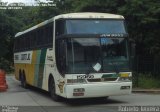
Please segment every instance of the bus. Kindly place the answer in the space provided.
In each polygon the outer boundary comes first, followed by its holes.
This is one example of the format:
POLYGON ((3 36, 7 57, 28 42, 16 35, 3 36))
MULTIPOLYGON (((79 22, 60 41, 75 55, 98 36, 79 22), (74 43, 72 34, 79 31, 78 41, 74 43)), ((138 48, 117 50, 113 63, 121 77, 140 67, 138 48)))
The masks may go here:
POLYGON ((99 97, 106 98, 113 95, 126 95, 131 93, 132 89, 132 74, 130 64, 131 56, 130 39, 126 29, 125 20, 123 16, 119 15, 104 13, 96 13, 85 12, 81 13, 74 13, 62 14, 54 17, 30 28, 24 31, 19 32, 15 35, 14 48, 14 57, 15 75, 16 79, 20 81, 23 88, 25 88, 29 85, 48 91, 53 99, 53 100, 58 101, 62 97, 70 99, 85 98, 92 98, 99 97))

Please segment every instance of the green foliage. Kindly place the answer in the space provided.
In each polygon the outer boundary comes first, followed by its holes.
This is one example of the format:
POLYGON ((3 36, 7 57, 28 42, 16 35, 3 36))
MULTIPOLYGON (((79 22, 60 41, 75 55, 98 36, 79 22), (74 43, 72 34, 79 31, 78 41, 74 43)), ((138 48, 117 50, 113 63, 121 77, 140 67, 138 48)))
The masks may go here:
POLYGON ((124 15, 126 19, 127 26, 130 37, 134 39, 136 43, 137 47, 137 54, 139 55, 143 54, 146 55, 148 54, 153 55, 157 55, 157 53, 160 57, 160 41, 159 37, 160 33, 160 25, 159 27, 160 21, 160 1, 158 0, 68 0, 62 1, 64 2, 60 1, 58 7, 62 10, 59 12, 97 12, 112 13, 124 15))
MULTIPOLYGON (((37 7, 33 8, 27 7, 22 10, 0 10, 0 45, 0 58, 5 58, 3 59, 8 60, 12 62, 13 62, 13 45, 14 35, 18 32, 22 31, 39 23, 56 15, 59 14, 57 8, 53 7, 37 7)), ((0 63, 2 63, 2 60, 0 60, 0 63)))
POLYGON ((2 57, 8 60, 12 61, 13 57, 13 38, 16 33, 24 30, 56 15, 64 13, 79 12, 98 12, 111 13, 124 15, 126 19, 127 27, 131 38, 135 40, 137 49, 136 50, 137 55, 149 55, 147 54, 153 55, 160 56, 160 37, 159 39, 160 31, 160 1, 158 0, 54 0, 57 5, 57 7, 33 7, 35 8, 27 7, 22 9, 24 10, 0 10, 0 51, 4 51, 0 53, 0 57, 2 57))
POLYGON ((159 47, 159 38, 158 40, 160 33, 160 25, 159 27, 160 21, 160 2, 156 0, 126 0, 126 4, 123 6, 119 8, 119 12, 125 16, 127 21, 129 30, 129 35, 130 33, 131 37, 135 39, 137 43, 137 47, 139 47, 139 52, 145 51, 146 54, 146 52, 154 54, 156 53, 157 55, 157 50, 160 51, 159 47), (143 47, 140 46, 143 45, 143 47), (158 50, 157 48, 158 45, 158 50))
POLYGON ((151 74, 137 74, 138 76, 138 78, 133 80, 133 87, 139 88, 150 89, 160 88, 160 83, 159 79, 155 78, 153 78, 151 74), (136 84, 137 82, 138 84, 139 85, 136 84))
MULTIPOLYGON (((10 13, 13 11, 9 12, 8 10, 2 11, 4 10, 0 11, 0 35, 1 33, 0 38, 0 58, 5 57, 6 60, 12 61, 13 49, 13 40, 12 38, 15 34, 15 32, 18 32, 20 27, 22 27, 22 24, 24 24, 20 21, 15 17, 13 17, 17 14, 16 12, 10 13)), ((2 63, 1 61, 0 63, 2 63)))
POLYGON ((35 7, 31 8, 25 8, 22 10, 26 12, 26 17, 21 19, 23 20, 21 21, 25 21, 25 25, 22 29, 24 30, 37 24, 51 18, 52 17, 53 17, 59 14, 59 10, 58 12, 57 8, 53 7, 35 7))
POLYGON ((0 69, 2 69, 6 71, 7 73, 15 71, 14 70, 12 64, 13 63, 3 58, 0 58, 0 69))

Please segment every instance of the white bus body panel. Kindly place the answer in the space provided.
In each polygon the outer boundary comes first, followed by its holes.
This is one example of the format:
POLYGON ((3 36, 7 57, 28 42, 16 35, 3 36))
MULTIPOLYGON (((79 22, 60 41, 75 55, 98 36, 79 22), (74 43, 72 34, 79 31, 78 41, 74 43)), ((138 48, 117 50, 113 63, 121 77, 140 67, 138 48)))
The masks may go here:
POLYGON ((131 90, 132 90, 131 88, 126 90, 122 90, 120 89, 122 85, 123 86, 128 86, 132 87, 132 82, 120 82, 116 83, 102 83, 84 84, 66 85, 65 88, 66 94, 66 98, 82 98, 97 97, 103 97, 117 95, 124 95, 131 94, 131 90), (84 96, 73 96, 73 92, 74 88, 83 88, 85 89, 84 96))

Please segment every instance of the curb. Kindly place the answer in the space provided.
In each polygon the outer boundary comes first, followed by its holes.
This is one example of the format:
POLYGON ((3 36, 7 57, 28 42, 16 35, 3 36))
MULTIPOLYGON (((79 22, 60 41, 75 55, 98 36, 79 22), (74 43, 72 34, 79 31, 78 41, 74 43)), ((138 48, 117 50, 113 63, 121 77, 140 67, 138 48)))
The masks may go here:
POLYGON ((160 94, 160 90, 156 90, 148 89, 149 90, 145 89, 147 90, 144 89, 140 90, 142 89, 138 90, 134 90, 133 88, 132 93, 149 93, 156 94, 160 94))

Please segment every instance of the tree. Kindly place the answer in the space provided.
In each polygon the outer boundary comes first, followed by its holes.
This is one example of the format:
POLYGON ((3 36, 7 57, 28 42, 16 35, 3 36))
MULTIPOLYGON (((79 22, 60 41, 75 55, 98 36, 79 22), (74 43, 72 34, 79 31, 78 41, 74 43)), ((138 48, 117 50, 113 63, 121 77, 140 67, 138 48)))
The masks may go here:
POLYGON ((0 38, 0 58, 6 57, 4 59, 8 60, 12 62, 13 50, 13 38, 15 34, 15 32, 19 31, 19 29, 22 25, 23 24, 14 17, 10 16, 9 15, 8 11, 0 11, 0 35, 1 33, 0 38))
POLYGON ((160 2, 156 0, 126 0, 126 4, 123 6, 119 8, 119 13, 125 16, 126 18, 130 36, 136 41, 137 45, 137 54, 146 54, 157 55, 158 51, 160 53, 160 48, 159 44, 160 40, 158 35, 160 34, 160 25, 159 27, 160 21, 160 2))
POLYGON ((160 56, 160 37, 159 39, 160 31, 160 1, 158 0, 54 0, 57 5, 57 7, 33 7, 35 8, 27 7, 23 8, 23 10, 0 10, 0 50, 4 52, 0 52, 0 57, 2 57, 7 60, 12 60, 13 52, 12 54, 13 46, 13 38, 16 33, 20 31, 22 31, 39 23, 45 20, 55 16, 59 14, 65 13, 78 12, 98 12, 111 13, 123 15, 126 19, 127 26, 130 37, 134 39, 136 43, 137 47, 137 55, 153 55, 160 56))

